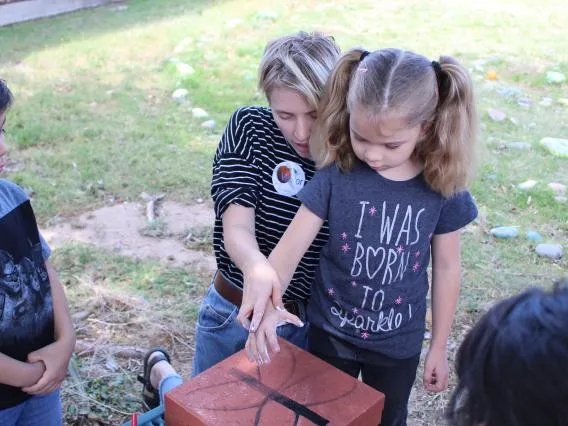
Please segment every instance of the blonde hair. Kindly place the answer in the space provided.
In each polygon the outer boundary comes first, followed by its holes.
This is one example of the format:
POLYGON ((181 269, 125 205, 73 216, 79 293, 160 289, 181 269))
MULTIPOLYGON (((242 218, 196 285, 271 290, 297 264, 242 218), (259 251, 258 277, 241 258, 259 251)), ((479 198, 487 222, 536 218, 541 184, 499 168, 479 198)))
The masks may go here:
POLYGON ((424 178, 431 188, 447 197, 465 188, 471 176, 477 131, 477 118, 472 81, 467 71, 453 57, 441 56, 438 62, 433 62, 418 54, 397 49, 382 49, 360 57, 365 51, 361 49, 354 49, 341 56, 326 85, 318 113, 318 120, 310 142, 312 154, 319 168, 336 162, 343 171, 350 170, 356 159, 350 140, 349 113, 355 105, 363 107, 372 119, 393 111, 404 116, 409 126, 422 125, 424 137, 417 145, 413 155, 424 164, 424 178))
POLYGON ((340 50, 332 37, 317 32, 311 33, 299 32, 293 35, 284 36, 269 42, 266 46, 259 68, 259 89, 264 92, 270 102, 271 91, 276 87, 285 87, 296 91, 303 95, 311 106, 317 109, 325 83, 335 64, 340 55, 340 50))

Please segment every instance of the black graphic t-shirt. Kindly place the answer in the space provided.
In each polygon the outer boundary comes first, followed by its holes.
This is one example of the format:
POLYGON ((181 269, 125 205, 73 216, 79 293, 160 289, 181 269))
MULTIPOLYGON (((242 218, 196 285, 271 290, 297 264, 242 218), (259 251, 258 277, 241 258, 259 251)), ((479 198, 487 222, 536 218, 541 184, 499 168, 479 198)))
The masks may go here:
MULTIPOLYGON (((25 363, 28 354, 49 344, 54 341, 54 327, 51 291, 45 263, 50 254, 49 248, 39 233, 34 214, 30 202, 23 191, 13 183, 0 179, 0 353, 25 363)), ((0 384, 0 410, 18 405, 30 396, 19 389, 8 385, 0 384)))
POLYGON ((406 181, 393 181, 386 179, 363 163, 358 163, 350 172, 342 173, 334 164, 319 171, 298 196, 304 205, 321 218, 329 221, 330 236, 328 242, 323 248, 308 307, 308 319, 312 325, 359 348, 400 359, 413 357, 420 352, 424 331, 428 285, 427 269, 430 259, 430 246, 433 235, 457 231, 477 217, 477 210, 471 195, 466 191, 447 198, 429 188, 422 175, 406 181))

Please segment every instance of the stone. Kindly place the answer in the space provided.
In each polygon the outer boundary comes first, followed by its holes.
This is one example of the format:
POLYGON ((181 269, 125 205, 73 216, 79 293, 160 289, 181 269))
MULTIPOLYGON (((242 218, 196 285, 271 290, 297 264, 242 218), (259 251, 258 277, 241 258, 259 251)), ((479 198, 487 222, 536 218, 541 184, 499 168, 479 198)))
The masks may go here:
POLYGON ((517 103, 518 103, 518 105, 524 108, 529 108, 532 106, 532 102, 530 99, 526 98, 521 98, 523 99, 519 99, 517 103))
POLYGON ((240 351, 167 393, 165 397, 165 421, 168 426, 239 425, 312 425, 375 426, 380 423, 384 402, 384 395, 353 377, 340 371, 311 354, 279 338, 280 352, 274 355, 270 363, 259 366, 249 361, 244 350, 240 351))
POLYGON ((568 200, 568 198, 564 196, 557 196, 553 198, 556 200, 555 201, 559 203, 566 203, 568 200))
POLYGON ((203 122, 201 126, 203 128, 210 129, 214 129, 216 126, 216 124, 215 120, 208 120, 204 122, 203 122))
POLYGON ((540 140, 540 144, 544 146, 550 153, 556 156, 561 157, 568 158, 568 139, 555 138, 549 137, 545 137, 540 140))
POLYGON ((526 238, 531 241, 540 241, 544 238, 536 231, 530 230, 526 232, 526 238))
POLYGON ((180 62, 176 64, 176 68, 181 77, 185 77, 194 74, 195 71, 192 66, 186 63, 180 62))
POLYGON ((183 100, 187 97, 189 93, 187 89, 182 88, 178 88, 180 89, 177 89, 173 92, 172 97, 174 100, 179 101, 183 100))
POLYGON ((194 118, 204 118, 209 116, 209 115, 204 109, 200 108, 193 108, 192 110, 192 114, 194 118))
POLYGON ((491 228, 490 233, 497 238, 515 238, 518 236, 519 232, 517 228, 516 227, 506 226, 503 226, 499 227, 491 228))
POLYGON ((487 112, 490 118, 494 121, 502 121, 506 119, 507 115, 502 111, 492 108, 488 108, 487 112))
POLYGON ((551 84, 559 84, 563 83, 566 79, 565 75, 563 73, 554 71, 548 71, 546 75, 547 82, 551 84))
POLYGON ((527 190, 533 188, 537 183, 537 181, 533 180, 528 180, 516 186, 520 189, 525 190, 527 190))
POLYGON ((549 97, 543 97, 539 103, 542 106, 551 106, 553 103, 553 99, 549 97))
POLYGON ((510 149, 521 150, 528 150, 532 147, 531 146, 529 143, 521 142, 512 142, 505 144, 505 147, 510 149))
POLYGON ((548 184, 548 187, 558 194, 566 192, 567 186, 560 183, 554 182, 552 182, 548 184))
POLYGON ((542 243, 544 244, 538 244, 535 249, 537 254, 541 256, 546 257, 553 259, 560 259, 564 254, 563 247, 559 244, 542 243))

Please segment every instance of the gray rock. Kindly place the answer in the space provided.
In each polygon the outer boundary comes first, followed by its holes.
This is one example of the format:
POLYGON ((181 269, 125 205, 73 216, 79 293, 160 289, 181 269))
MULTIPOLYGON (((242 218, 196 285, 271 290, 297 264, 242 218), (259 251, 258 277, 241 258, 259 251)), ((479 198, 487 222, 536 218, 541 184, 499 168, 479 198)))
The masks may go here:
POLYGON ((540 140, 540 144, 544 146, 550 153, 556 156, 568 158, 568 139, 555 138, 549 137, 545 137, 540 140))
POLYGON ((490 233, 497 238, 515 238, 518 236, 519 232, 517 228, 516 227, 506 226, 503 226, 499 227, 491 228, 490 233))
POLYGON ((568 201, 568 198, 564 196, 557 196, 553 198, 556 199, 554 200, 560 203, 564 203, 568 201))
POLYGON ((194 118, 204 118, 209 116, 209 115, 204 109, 200 108, 193 108, 192 110, 192 114, 194 118))
POLYGON ((554 71, 549 71, 546 76, 547 82, 551 84, 559 84, 563 83, 566 79, 565 75, 563 73, 554 71))
POLYGON ((526 232, 526 238, 531 241, 540 241, 544 238, 536 231, 531 230, 526 232))
POLYGON ((506 148, 518 150, 527 150, 531 149, 531 145, 529 143, 521 142, 510 142, 510 143, 505 144, 506 148))
POLYGON ((533 188, 537 183, 537 181, 533 180, 528 180, 516 186, 520 189, 525 190, 527 190, 533 188))
POLYGON ((187 89, 186 89, 181 88, 177 89, 173 92, 172 97, 174 100, 179 101, 183 100, 187 97, 189 93, 187 89))
POLYGON ((556 194, 560 194, 565 192, 567 188, 566 185, 556 182, 552 182, 548 184, 548 187, 553 190, 556 194))
POLYGON ((542 256, 547 257, 553 259, 560 259, 564 254, 563 247, 559 244, 552 244, 545 243, 541 244, 538 244, 536 248, 536 253, 542 256))
POLYGON ((215 120, 208 120, 204 122, 203 122, 201 126, 203 128, 210 129, 214 129, 216 126, 216 124, 215 120))
POLYGON ((506 119, 507 115, 502 111, 492 108, 488 108, 487 112, 490 118, 494 121, 502 121, 506 119))

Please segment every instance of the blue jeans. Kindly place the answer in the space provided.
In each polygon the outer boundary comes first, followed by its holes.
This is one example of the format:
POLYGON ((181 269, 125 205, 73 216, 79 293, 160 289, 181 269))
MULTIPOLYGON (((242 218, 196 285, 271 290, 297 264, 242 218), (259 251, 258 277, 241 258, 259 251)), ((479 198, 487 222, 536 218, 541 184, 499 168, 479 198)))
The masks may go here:
POLYGON ((62 413, 59 389, 49 394, 38 396, 33 396, 19 405, 6 409, 0 410, 0 425, 5 426, 62 426, 62 413))
MULTIPOLYGON (((198 315, 195 340, 196 344, 192 373, 193 377, 244 348, 249 333, 236 319, 239 308, 223 298, 211 284, 202 302, 198 315)), ((299 318, 305 323, 304 327, 297 327, 291 324, 286 324, 277 328, 277 334, 290 342, 303 349, 307 349, 307 325, 305 304, 298 302, 299 318)))

